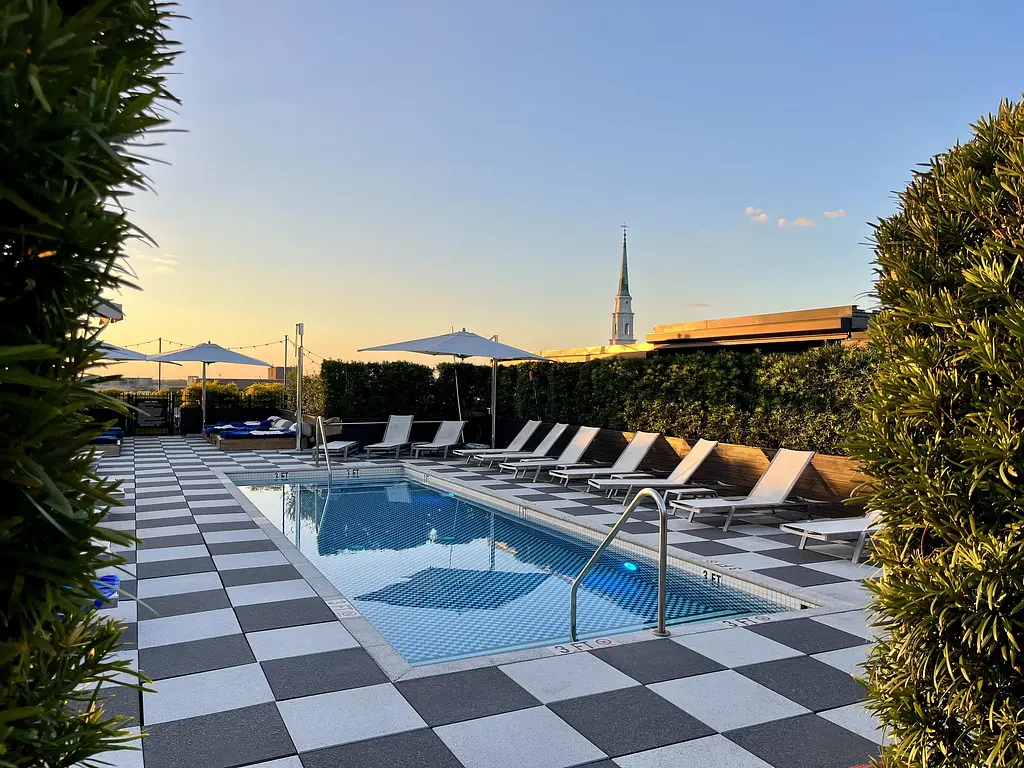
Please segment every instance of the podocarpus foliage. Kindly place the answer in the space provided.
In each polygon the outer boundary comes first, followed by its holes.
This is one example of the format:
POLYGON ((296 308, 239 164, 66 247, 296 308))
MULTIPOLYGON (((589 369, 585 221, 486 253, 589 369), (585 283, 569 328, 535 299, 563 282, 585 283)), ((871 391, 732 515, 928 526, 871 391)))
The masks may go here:
POLYGON ((870 328, 878 369, 864 407, 854 452, 874 481, 869 503, 883 513, 884 527, 876 538, 875 557, 884 574, 872 587, 884 637, 873 649, 866 667, 872 705, 897 742, 882 753, 886 768, 909 766, 959 768, 1024 766, 1024 760, 1024 408, 1024 106, 1004 102, 997 114, 978 121, 971 140, 935 158, 900 195, 900 210, 877 225, 874 236, 881 312, 870 328))
POLYGON ((123 629, 84 610, 94 575, 107 542, 128 542, 122 534, 100 527, 115 487, 93 474, 88 443, 103 427, 84 412, 118 405, 90 387, 86 369, 99 358, 92 311, 102 292, 121 284, 120 260, 125 240, 138 235, 118 202, 129 190, 146 186, 138 139, 165 123, 157 109, 168 98, 161 72, 175 55, 166 34, 170 8, 150 0, 5 0, 0 5, 0 766, 73 766, 119 743, 119 721, 105 715, 94 697, 98 682, 124 671, 127 662, 111 660, 123 629))

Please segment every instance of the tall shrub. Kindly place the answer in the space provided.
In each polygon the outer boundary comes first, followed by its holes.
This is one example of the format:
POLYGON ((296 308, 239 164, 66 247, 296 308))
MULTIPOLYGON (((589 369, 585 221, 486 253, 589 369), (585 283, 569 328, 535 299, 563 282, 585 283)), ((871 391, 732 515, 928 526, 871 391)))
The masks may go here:
POLYGON ((883 527, 876 539, 875 560, 883 566, 883 577, 871 586, 885 636, 872 650, 866 668, 873 706, 897 742, 882 753, 886 766, 1000 767, 1024 765, 1024 360, 1024 106, 1009 102, 974 126, 973 139, 937 157, 900 193, 900 210, 878 224, 874 236, 881 313, 872 324, 871 342, 878 352, 878 370, 866 402, 853 451, 874 481, 869 503, 882 512, 883 527))
POLYGON ((141 237, 118 202, 131 190, 147 186, 138 138, 164 124, 158 105, 171 99, 161 73, 174 57, 174 46, 166 37, 170 8, 150 0, 66 1, 48 0, 6 0, 0 9, 0 428, 0 762, 6 766, 72 766, 119 743, 119 720, 104 716, 94 696, 97 682, 124 670, 127 662, 109 659, 123 628, 82 609, 96 569, 109 563, 102 559, 106 542, 128 543, 127 536, 100 526, 116 486, 99 480, 92 470, 88 443, 103 427, 85 414, 87 408, 118 408, 118 403, 91 389, 84 371, 99 358, 91 314, 102 292, 123 284, 119 262, 126 239, 141 237))
POLYGON ((326 360, 321 363, 320 375, 324 389, 324 414, 328 416, 341 416, 347 418, 385 418, 391 414, 425 415, 432 410, 435 402, 433 370, 428 366, 405 362, 366 363, 326 360))

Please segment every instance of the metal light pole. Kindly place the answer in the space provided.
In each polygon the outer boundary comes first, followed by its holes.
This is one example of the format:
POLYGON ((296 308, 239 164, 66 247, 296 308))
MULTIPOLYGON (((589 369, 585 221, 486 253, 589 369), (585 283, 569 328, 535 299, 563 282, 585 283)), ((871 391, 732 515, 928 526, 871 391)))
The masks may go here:
POLYGON ((287 370, 288 348, 288 335, 285 335, 284 340, 283 374, 283 383, 285 390, 285 395, 286 397, 287 381, 287 370))
MULTIPOLYGON (((162 389, 162 363, 158 362, 158 390, 162 389)), ((158 354, 162 354, 162 337, 158 339, 158 354)))
POLYGON ((304 323, 296 323, 297 361, 296 388, 296 450, 301 450, 302 424, 302 394, 303 372, 303 345, 304 323))
MULTIPOLYGON (((496 447, 496 418, 498 363, 497 358, 492 358, 492 377, 491 400, 491 424, 492 428, 491 445, 492 449, 496 447)), ((490 340, 497 342, 499 337, 495 334, 490 340)))

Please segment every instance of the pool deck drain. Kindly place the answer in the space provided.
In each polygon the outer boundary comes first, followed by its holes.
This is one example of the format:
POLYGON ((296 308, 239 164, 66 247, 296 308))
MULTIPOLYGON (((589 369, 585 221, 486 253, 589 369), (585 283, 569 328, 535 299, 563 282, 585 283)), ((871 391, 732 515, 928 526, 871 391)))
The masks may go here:
MULTIPOLYGON (((99 474, 123 479, 125 506, 109 515, 109 525, 143 538, 143 546, 127 552, 136 582, 126 576, 125 591, 139 596, 144 606, 125 596, 109 613, 129 624, 124 654, 155 680, 151 694, 111 685, 107 710, 130 715, 147 734, 141 752, 104 755, 114 766, 156 768, 179 766, 291 768, 356 764, 363 766, 484 766, 517 768, 685 765, 848 768, 876 754, 881 735, 863 705, 864 689, 853 679, 870 646, 862 581, 873 570, 849 563, 846 545, 811 546, 803 552, 766 519, 752 520, 725 535, 713 525, 672 520, 678 557, 751 578, 822 605, 814 610, 685 627, 664 641, 644 632, 411 669, 355 609, 262 515, 246 507, 224 473, 309 471, 308 457, 265 451, 224 454, 199 439, 138 438, 126 440, 122 456, 100 460, 99 474)), ((622 507, 604 498, 548 484, 516 482, 465 466, 426 461, 407 463, 468 486, 529 497, 529 505, 605 527, 622 507)), ((628 531, 644 544, 657 528, 643 519, 628 531)))

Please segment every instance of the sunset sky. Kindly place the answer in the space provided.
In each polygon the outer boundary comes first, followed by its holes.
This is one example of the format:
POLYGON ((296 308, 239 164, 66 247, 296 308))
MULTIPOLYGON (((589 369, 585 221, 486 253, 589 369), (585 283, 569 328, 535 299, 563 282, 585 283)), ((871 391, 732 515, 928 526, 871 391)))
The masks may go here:
MULTIPOLYGON (((160 244, 128 249, 143 291, 120 295, 127 318, 104 331, 104 340, 123 346, 161 337, 188 344, 209 340, 231 347, 278 340, 304 321, 307 347, 320 356, 380 360, 382 355, 356 355, 355 349, 464 327, 531 350, 606 343, 616 283, 623 221, 629 222, 630 282, 639 338, 657 323, 855 303, 871 306, 870 220, 889 214, 914 165, 969 135, 969 123, 1024 87, 1024 54, 1018 40, 1024 16, 1020 3, 890 2, 835 3, 553 0, 340 3, 336 0, 184 0, 176 33, 185 48, 171 85, 182 104, 160 156, 170 164, 151 171, 158 194, 135 198, 136 222, 160 244)), ((155 375, 155 364, 118 365, 125 375, 155 375)), ((280 344, 249 352, 280 365, 280 344)), ((257 376, 259 369, 218 366, 214 374, 257 376)))

